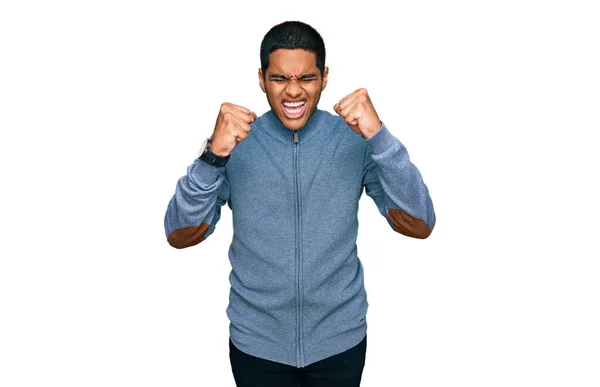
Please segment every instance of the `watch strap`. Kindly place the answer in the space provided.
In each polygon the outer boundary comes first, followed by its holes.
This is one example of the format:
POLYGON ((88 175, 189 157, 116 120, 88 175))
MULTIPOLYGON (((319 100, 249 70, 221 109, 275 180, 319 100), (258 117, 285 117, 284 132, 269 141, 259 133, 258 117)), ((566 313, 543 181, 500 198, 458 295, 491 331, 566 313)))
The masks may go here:
POLYGON ((205 149, 199 158, 208 164, 212 166, 218 167, 222 167, 226 164, 230 157, 230 155, 223 157, 217 155, 210 151, 210 146, 212 141, 212 137, 208 139, 208 142, 205 149))

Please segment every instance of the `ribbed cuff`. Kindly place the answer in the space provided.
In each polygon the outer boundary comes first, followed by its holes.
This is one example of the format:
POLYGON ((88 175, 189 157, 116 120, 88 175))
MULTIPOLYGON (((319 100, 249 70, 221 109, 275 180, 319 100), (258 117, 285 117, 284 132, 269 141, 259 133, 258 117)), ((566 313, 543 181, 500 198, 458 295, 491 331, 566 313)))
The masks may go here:
POLYGON ((388 130, 386 126, 382 122, 382 126, 378 132, 370 138, 364 140, 368 142, 372 149, 372 154, 378 154, 382 153, 392 145, 395 139, 395 138, 388 130))
POLYGON ((212 166, 208 164, 204 161, 198 158, 197 157, 192 165, 192 170, 191 172, 194 176, 194 178, 203 183, 208 184, 212 184, 217 181, 219 175, 224 167, 218 167, 212 166))

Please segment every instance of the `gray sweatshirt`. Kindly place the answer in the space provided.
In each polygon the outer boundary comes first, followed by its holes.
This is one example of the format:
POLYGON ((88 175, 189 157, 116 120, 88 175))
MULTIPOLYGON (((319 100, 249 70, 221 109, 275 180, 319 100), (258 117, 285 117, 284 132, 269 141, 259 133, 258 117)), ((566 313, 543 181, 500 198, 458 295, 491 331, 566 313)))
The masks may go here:
POLYGON ((220 218, 221 207, 226 203, 232 211, 233 235, 228 254, 231 263, 229 304, 226 311, 230 322, 230 338, 234 345, 247 354, 300 368, 342 352, 358 344, 365 336, 367 328, 366 316, 368 305, 363 276, 363 266, 357 254, 358 208, 363 189, 374 201, 379 211, 394 231, 413 238, 427 238, 435 226, 435 213, 428 189, 415 165, 410 160, 405 146, 383 126, 368 140, 351 129, 342 117, 317 109, 301 129, 293 131, 285 127, 270 110, 253 122, 248 137, 234 148, 225 167, 214 167, 197 158, 188 168, 186 175, 180 178, 166 212, 164 223, 167 240, 173 247, 184 248, 198 244, 212 234, 220 218))

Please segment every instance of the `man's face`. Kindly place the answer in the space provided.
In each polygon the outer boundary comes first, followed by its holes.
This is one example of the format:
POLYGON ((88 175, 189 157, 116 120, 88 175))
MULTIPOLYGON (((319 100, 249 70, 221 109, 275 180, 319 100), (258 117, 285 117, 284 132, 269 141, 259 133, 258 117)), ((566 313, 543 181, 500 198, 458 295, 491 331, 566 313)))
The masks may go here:
POLYGON ((269 65, 266 71, 266 77, 263 78, 262 70, 259 68, 259 81, 261 89, 266 93, 269 104, 275 115, 289 130, 301 129, 316 109, 322 92, 327 84, 328 67, 325 67, 322 76, 316 65, 316 55, 312 52, 302 49, 277 49, 269 55, 269 65))

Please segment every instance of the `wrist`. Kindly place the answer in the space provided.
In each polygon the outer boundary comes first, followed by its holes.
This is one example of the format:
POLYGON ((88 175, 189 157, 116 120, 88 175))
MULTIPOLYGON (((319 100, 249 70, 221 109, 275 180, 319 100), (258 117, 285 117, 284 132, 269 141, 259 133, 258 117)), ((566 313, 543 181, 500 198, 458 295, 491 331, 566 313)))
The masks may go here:
POLYGON ((212 138, 207 138, 203 144, 200 153, 199 158, 208 164, 215 167, 220 167, 224 166, 227 162, 229 158, 229 153, 225 152, 221 152, 218 148, 215 154, 214 147, 212 143, 212 138))
POLYGON ((380 131, 383 126, 383 124, 381 120, 380 123, 377 129, 372 130, 367 133, 367 135, 363 135, 363 137, 366 141, 367 140, 371 138, 376 135, 380 131))
POLYGON ((214 146, 214 144, 212 142, 210 146, 210 151, 216 155, 220 157, 225 157, 229 156, 230 153, 221 149, 217 146, 214 146))

